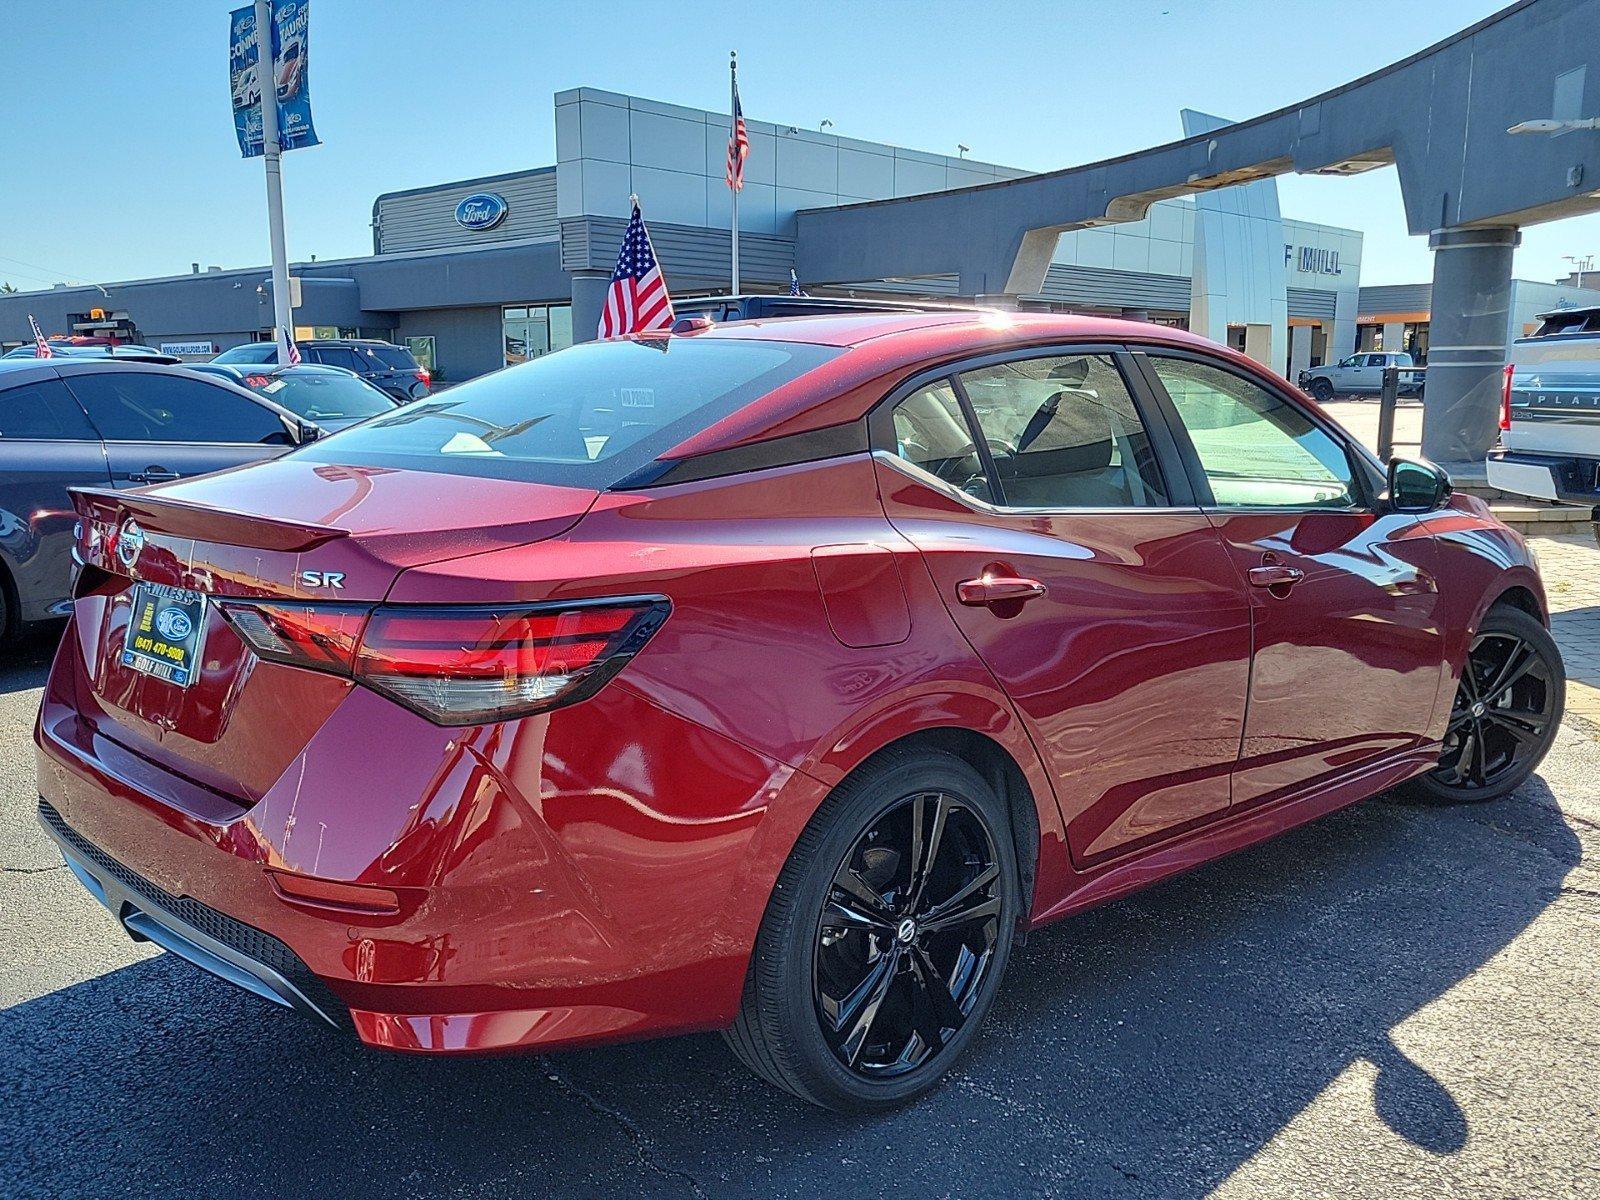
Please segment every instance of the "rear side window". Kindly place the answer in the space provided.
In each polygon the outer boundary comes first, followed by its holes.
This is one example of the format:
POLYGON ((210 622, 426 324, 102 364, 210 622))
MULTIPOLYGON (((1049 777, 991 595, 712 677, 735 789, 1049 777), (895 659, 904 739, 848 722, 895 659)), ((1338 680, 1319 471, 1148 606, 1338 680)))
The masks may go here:
POLYGON ((305 447, 301 455, 315 462, 389 466, 603 489, 611 486, 677 443, 842 353, 835 347, 753 340, 673 338, 638 342, 623 340, 578 345, 477 379, 305 447))
POLYGON ((344 347, 317 347, 309 350, 306 356, 309 360, 358 372, 363 369, 363 364, 353 351, 344 347))
POLYGON ((291 440, 284 424, 274 412, 223 386, 174 375, 100 372, 75 375, 69 386, 105 439, 111 441, 286 444, 291 440))
POLYGON ((906 397, 892 410, 897 456, 978 499, 991 503, 994 499, 984 465, 954 391, 948 382, 941 380, 906 397))
POLYGON ((100 440, 63 383, 52 379, 18 386, 0 392, 0 442, 30 440, 100 440))

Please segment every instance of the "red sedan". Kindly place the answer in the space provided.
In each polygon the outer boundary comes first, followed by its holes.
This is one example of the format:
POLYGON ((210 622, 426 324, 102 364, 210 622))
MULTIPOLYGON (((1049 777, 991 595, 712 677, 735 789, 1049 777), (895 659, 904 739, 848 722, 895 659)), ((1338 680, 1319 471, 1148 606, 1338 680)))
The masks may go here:
POLYGON ((1564 684, 1536 565, 1523 541, 1426 463, 1379 463, 1282 379, 1202 339, 1144 323, 972 312, 780 319, 579 346, 415 403, 264 464, 143 491, 79 493, 81 577, 37 725, 41 818, 84 883, 132 934, 377 1047, 428 1053, 520 1051, 717 1028, 751 1069, 805 1099, 842 1110, 882 1108, 931 1087, 979 1029, 1017 935, 1400 784, 1437 801, 1493 800, 1527 780, 1556 735, 1564 684))

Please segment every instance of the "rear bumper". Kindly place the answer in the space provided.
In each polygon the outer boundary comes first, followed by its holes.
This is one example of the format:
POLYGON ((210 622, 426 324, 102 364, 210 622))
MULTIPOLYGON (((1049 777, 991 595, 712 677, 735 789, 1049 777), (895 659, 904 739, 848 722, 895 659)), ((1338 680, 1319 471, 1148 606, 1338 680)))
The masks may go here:
POLYGON ((77 834, 48 802, 41 800, 38 812, 39 823, 56 844, 69 868, 95 899, 105 907, 135 941, 149 941, 209 973, 269 1001, 348 1031, 352 1026, 349 1011, 283 942, 190 898, 173 897, 77 834))
POLYGON ((1541 500, 1591 506, 1600 505, 1600 460, 1585 457, 1549 455, 1496 448, 1490 451, 1486 459, 1486 475, 1489 486, 1499 490, 1541 500))
POLYGON ((364 688, 351 689, 279 781, 255 804, 221 796, 109 739, 77 710, 76 634, 69 625, 36 725, 41 819, 83 884, 126 930, 266 999, 351 1030, 367 1045, 418 1052, 487 1053, 630 1039, 725 1026, 735 1013, 756 928, 798 825, 786 818, 781 837, 769 832, 768 810, 779 803, 802 822, 826 793, 821 784, 659 707, 616 681, 587 702, 519 723, 441 730, 364 688), (274 884, 273 871, 388 889, 403 898, 399 911, 373 914, 286 898, 274 884))

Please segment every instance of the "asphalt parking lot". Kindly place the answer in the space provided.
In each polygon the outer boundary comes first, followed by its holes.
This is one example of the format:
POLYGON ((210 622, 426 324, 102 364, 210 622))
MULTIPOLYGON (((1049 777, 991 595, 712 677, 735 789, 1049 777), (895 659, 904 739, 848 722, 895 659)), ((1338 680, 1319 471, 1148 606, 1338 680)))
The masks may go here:
MULTIPOLYGON (((1574 717, 1540 775, 1513 797, 1486 807, 1435 810, 1379 798, 1145 893, 1035 934, 1014 957, 994 1018, 952 1079, 924 1103, 888 1117, 856 1122, 808 1108, 758 1084, 712 1035, 527 1059, 432 1061, 367 1052, 124 938, 71 877, 32 820, 35 799, 29 727, 51 645, 38 637, 0 668, 0 1194, 7 1197, 782 1196, 1600 1196, 1600 727, 1574 717)), ((1587 581, 1569 596, 1575 613, 1594 611, 1587 581)), ((1557 627, 1585 640, 1593 623, 1578 619, 1557 627)), ((1576 540, 1556 560, 1589 564, 1576 540)))

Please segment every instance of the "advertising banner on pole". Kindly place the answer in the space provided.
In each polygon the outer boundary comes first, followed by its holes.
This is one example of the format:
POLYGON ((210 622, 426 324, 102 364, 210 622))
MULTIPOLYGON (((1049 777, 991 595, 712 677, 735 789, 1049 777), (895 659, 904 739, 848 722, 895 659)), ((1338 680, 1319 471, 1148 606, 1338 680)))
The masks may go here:
POLYGON ((253 6, 233 11, 230 18, 230 83, 236 135, 244 158, 263 154, 261 103, 264 92, 276 98, 280 144, 284 151, 320 144, 312 122, 308 76, 308 0, 277 0, 271 5, 273 29, 271 63, 266 66, 261 62, 253 6))

